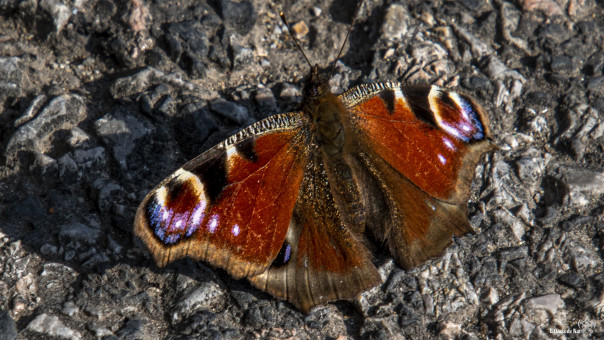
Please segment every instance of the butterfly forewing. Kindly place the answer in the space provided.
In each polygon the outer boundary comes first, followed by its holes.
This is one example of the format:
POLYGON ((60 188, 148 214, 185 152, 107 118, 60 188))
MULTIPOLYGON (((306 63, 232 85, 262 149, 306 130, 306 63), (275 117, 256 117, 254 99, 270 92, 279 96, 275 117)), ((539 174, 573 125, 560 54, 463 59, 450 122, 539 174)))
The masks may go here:
POLYGON ((354 136, 354 145, 349 151, 358 157, 379 185, 384 199, 382 221, 369 225, 375 235, 387 243, 391 252, 405 268, 410 268, 440 254, 451 242, 453 234, 459 236, 472 230, 467 220, 467 201, 469 197, 469 187, 474 175, 474 170, 481 155, 492 148, 488 126, 488 121, 481 108, 473 99, 435 86, 404 88, 395 83, 360 85, 339 97, 349 108, 349 118, 354 136))
POLYGON ((304 117, 297 112, 268 118, 244 130, 186 164, 152 190, 138 208, 135 223, 135 233, 148 245, 159 267, 184 256, 206 261, 215 266, 226 269, 232 275, 239 278, 262 273, 276 258, 286 236, 293 210, 297 200, 308 153, 304 146, 308 133, 303 122, 304 117))

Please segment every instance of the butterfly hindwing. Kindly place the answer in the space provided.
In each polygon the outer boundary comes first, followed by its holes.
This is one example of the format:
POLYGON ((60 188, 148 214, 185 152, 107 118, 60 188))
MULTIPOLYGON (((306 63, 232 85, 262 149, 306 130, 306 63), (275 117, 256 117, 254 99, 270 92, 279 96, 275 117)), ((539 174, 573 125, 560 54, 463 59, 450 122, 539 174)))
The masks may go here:
POLYGON ((147 245, 154 255, 157 265, 162 266, 184 256, 204 261, 228 271, 235 279, 262 273, 276 258, 284 241, 298 196, 308 155, 304 147, 308 132, 305 128, 304 117, 298 113, 289 113, 271 117, 247 128, 187 163, 150 192, 140 205, 135 218, 135 232, 147 245))
POLYGON ((350 120, 356 143, 353 153, 359 158, 378 184, 384 200, 382 222, 369 224, 374 234, 388 244, 391 252, 405 268, 411 268, 432 257, 439 255, 451 242, 453 234, 459 236, 473 230, 467 220, 467 200, 476 165, 481 155, 492 148, 488 120, 479 105, 469 97, 434 86, 404 88, 396 83, 362 85, 352 89, 340 96, 350 112, 350 120))
POLYGON ((371 256, 364 244, 364 239, 341 213, 332 194, 335 184, 330 181, 326 172, 326 167, 319 154, 312 154, 306 170, 299 197, 281 255, 266 272, 248 279, 253 285, 278 297, 288 300, 302 311, 306 312, 315 305, 338 299, 350 299, 381 282, 379 275, 371 260, 371 256))

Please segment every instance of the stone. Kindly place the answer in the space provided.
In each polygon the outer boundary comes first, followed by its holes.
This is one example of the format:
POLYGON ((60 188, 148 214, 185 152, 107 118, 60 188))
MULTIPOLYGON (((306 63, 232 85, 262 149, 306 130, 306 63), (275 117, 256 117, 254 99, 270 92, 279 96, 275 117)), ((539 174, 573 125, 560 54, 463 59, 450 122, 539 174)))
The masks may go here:
POLYGON ((144 328, 145 328, 142 320, 134 319, 129 319, 126 323, 116 334, 122 339, 143 339, 148 338, 144 328))
POLYGON ((52 18, 55 30, 57 34, 62 31, 67 24, 70 18, 72 13, 69 7, 63 3, 59 0, 41 0, 39 3, 39 7, 49 13, 52 18))
POLYGON ((391 4, 386 11, 386 12, 382 26, 382 30, 386 39, 397 41, 403 39, 407 33, 408 29, 409 18, 409 14, 403 5, 399 4, 391 4))
POLYGON ((576 62, 573 62, 573 59, 571 57, 563 55, 564 56, 556 56, 552 57, 552 60, 550 66, 551 70, 556 73, 563 74, 572 74, 575 69, 576 62))
POLYGON ((167 45, 167 51, 172 60, 176 62, 193 77, 202 77, 205 73, 208 54, 210 50, 210 42, 206 34, 204 27, 196 20, 188 20, 176 23, 171 23, 168 27, 165 38, 167 45))
POLYGON ((97 200, 97 204, 100 210, 104 212, 108 212, 113 211, 116 204, 116 198, 122 196, 123 188, 119 184, 114 181, 105 179, 104 178, 100 178, 94 181, 93 186, 98 191, 97 200))
POLYGON ((231 44, 232 58, 233 67, 239 69, 251 63, 253 55, 251 49, 237 44, 231 44))
POLYGON ((151 130, 139 119, 133 113, 124 108, 117 108, 116 110, 102 117, 94 123, 95 132, 112 151, 114 157, 123 169, 127 169, 127 157, 134 149, 135 141, 149 134, 151 130))
POLYGON ((46 242, 40 249, 40 253, 44 255, 52 256, 56 256, 58 254, 58 250, 57 246, 47 243, 46 242))
POLYGON ((210 107, 212 112, 216 113, 222 117, 227 119, 231 122, 240 125, 242 124, 249 118, 248 111, 245 107, 236 104, 225 100, 221 98, 219 98, 210 102, 210 107))
MULTIPOLYGON (((20 83, 23 75, 21 63, 21 59, 17 57, 12 57, 0 56, 0 104, 10 97, 18 97, 21 93, 21 88, 20 83)), ((0 114, 2 113, 3 105, 0 105, 0 114)))
POLYGON ((559 294, 550 294, 528 299, 525 304, 526 308, 531 309, 542 309, 546 310, 552 314, 556 314, 557 310, 564 307, 565 305, 564 301, 561 298, 559 294))
POLYGON ((0 340, 13 340, 17 339, 17 333, 18 335, 16 324, 14 320, 11 317, 8 311, 2 310, 0 313, 0 340))
POLYGON ((575 272, 567 272, 558 277, 558 281, 563 284, 576 289, 580 288, 583 284, 584 280, 575 272))
POLYGON ((188 288, 184 290, 181 297, 176 304, 173 312, 171 318, 174 324, 176 324, 183 320, 184 317, 188 316, 200 311, 207 310, 211 311, 216 305, 222 303, 225 293, 214 281, 207 281, 188 288))
POLYGON ((595 268, 601 268, 603 264, 601 259, 595 251, 587 247, 577 244, 572 240, 570 245, 567 249, 567 253, 569 256, 569 261, 573 269, 578 272, 583 272, 591 270, 595 268))
POLYGON ((185 105, 176 115, 175 125, 178 132, 176 138, 179 142, 182 151, 195 157, 203 148, 204 144, 210 135, 218 129, 216 122, 211 118, 206 102, 195 102, 185 105))
POLYGON ((259 113, 261 119, 268 117, 271 113, 275 113, 277 110, 277 102, 275 97, 272 91, 265 87, 259 87, 256 91, 254 99, 256 103, 259 107, 259 113))
POLYGON ((224 24, 228 28, 235 31, 241 35, 245 35, 250 32, 255 23, 257 18, 257 14, 252 3, 249 1, 242 1, 238 2, 227 0, 221 0, 219 3, 224 24))
POLYGON ((555 176, 561 181, 568 186, 568 203, 572 206, 585 206, 598 199, 604 194, 604 172, 589 169, 566 166, 562 166, 557 169, 555 176))
POLYGON ((516 338, 521 338, 528 339, 530 335, 536 326, 528 321, 520 319, 515 319, 510 323, 509 330, 509 334, 516 338))
POLYGON ((72 301, 68 301, 63 304, 63 309, 62 307, 61 313, 65 315, 70 317, 74 317, 80 311, 76 304, 72 301))
POLYGON ((86 248, 85 246, 95 245, 100 235, 100 230, 91 228, 81 223, 75 221, 71 223, 60 227, 59 238, 60 243, 63 247, 75 249, 86 248))
POLYGON ((499 254, 499 259, 502 261, 511 261, 522 258, 526 257, 528 254, 528 247, 526 246, 522 246, 518 247, 515 247, 502 250, 499 254))
POLYGON ((516 166, 519 178, 524 182, 529 185, 533 186, 537 185, 540 181, 543 175, 545 168, 545 162, 544 158, 537 154, 532 154, 528 151, 526 156, 521 158, 516 161, 516 166))
POLYGON ((308 27, 304 21, 300 21, 292 26, 292 28, 293 32, 297 39, 303 39, 310 31, 308 27))
POLYGON ((72 129, 86 118, 86 108, 83 97, 73 94, 66 94, 54 98, 49 101, 33 119, 21 125, 11 137, 6 148, 6 153, 8 160, 8 165, 14 171, 18 171, 21 167, 26 165, 19 160, 19 153, 26 152, 45 154, 51 150, 55 135, 59 131, 72 129))
POLYGON ((183 79, 184 75, 177 73, 166 74, 163 72, 151 67, 147 67, 133 75, 119 78, 112 84, 109 90, 114 99, 118 99, 142 93, 149 88, 158 84, 167 84, 177 88, 181 88, 192 91, 196 91, 197 95, 201 96, 204 98, 209 98, 209 91, 204 88, 197 88, 194 84, 187 82, 183 79))
POLYGON ((80 339, 82 334, 69 328, 64 325, 57 316, 50 315, 45 313, 42 313, 37 316, 28 324, 27 329, 33 332, 39 333, 46 336, 51 337, 56 337, 66 339, 80 339))
POLYGON ((562 16, 564 13, 560 5, 553 0, 520 0, 519 3, 522 8, 526 11, 541 11, 550 17, 555 16, 562 16))

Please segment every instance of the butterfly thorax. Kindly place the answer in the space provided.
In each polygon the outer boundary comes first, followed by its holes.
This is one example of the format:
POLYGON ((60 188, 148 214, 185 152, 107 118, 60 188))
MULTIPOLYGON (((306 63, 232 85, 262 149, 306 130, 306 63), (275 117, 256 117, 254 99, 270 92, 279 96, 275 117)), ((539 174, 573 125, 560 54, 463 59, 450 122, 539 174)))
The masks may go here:
POLYGON ((340 114, 346 110, 342 102, 329 89, 327 80, 319 74, 319 69, 317 64, 312 68, 303 90, 303 98, 301 104, 301 109, 312 121, 312 129, 323 149, 327 154, 332 155, 341 152, 344 146, 345 136, 340 114))

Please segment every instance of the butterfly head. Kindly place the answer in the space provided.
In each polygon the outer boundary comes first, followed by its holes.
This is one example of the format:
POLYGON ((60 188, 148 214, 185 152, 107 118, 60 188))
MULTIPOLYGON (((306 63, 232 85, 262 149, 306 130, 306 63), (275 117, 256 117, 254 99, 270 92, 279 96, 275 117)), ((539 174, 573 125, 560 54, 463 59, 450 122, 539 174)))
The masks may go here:
POLYGON ((326 76, 322 75, 319 69, 319 64, 314 64, 316 65, 312 66, 309 74, 305 80, 303 89, 302 94, 305 100, 309 100, 315 99, 319 97, 327 91, 327 84, 328 82, 326 76))

